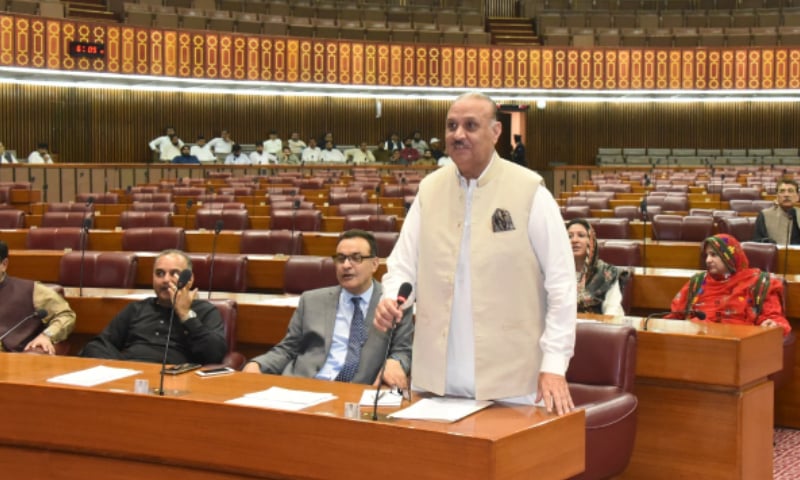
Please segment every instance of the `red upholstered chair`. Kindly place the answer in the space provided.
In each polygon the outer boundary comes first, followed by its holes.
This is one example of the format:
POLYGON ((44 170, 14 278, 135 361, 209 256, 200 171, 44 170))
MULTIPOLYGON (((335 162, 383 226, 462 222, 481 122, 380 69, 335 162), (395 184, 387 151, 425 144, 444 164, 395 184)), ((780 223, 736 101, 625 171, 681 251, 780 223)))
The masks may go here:
POLYGON ((137 201, 132 204, 131 209, 132 211, 143 212, 164 212, 175 213, 176 209, 174 202, 141 202, 137 201))
POLYGON ((266 192, 270 197, 270 198, 274 195, 283 195, 292 196, 299 195, 299 188, 295 187, 267 187, 266 192))
MULTIPOLYGON (((137 259, 135 253, 125 252, 112 252, 86 251, 83 260, 83 286, 101 288, 134 288, 136 279, 137 259)), ((67 286, 80 286, 80 279, 82 252, 74 251, 62 255, 59 271, 59 284, 67 286)))
POLYGON ((572 478, 582 480, 611 478, 622 473, 628 465, 632 453, 636 432, 636 419, 638 408, 638 399, 632 394, 635 374, 637 336, 633 327, 591 323, 579 323, 576 330, 575 354, 571 360, 566 376, 572 398, 576 407, 585 409, 586 419, 585 472, 572 478))
POLYGON ((390 232, 397 231, 397 217, 394 215, 346 215, 343 226, 343 230, 358 229, 374 232, 380 231, 385 232, 390 232))
POLYGON ((243 209, 223 210, 214 210, 202 208, 195 213, 196 229, 201 229, 214 230, 218 221, 223 221, 223 230, 244 230, 249 229, 250 223, 248 211, 243 209))
POLYGON ((130 194, 149 193, 158 193, 159 191, 159 187, 155 186, 132 186, 134 187, 130 187, 130 194))
POLYGON ((660 214, 653 217, 652 224, 652 232, 654 240, 659 240, 680 241, 683 222, 683 217, 679 215, 660 214))
MULTIPOLYGON (((614 217, 619 218, 626 218, 630 221, 637 220, 642 220, 641 210, 639 206, 627 205, 623 205, 614 207, 614 217)), ((654 216, 662 213, 662 208, 658 205, 647 205, 648 219, 652 219, 654 216)))
POLYGON ((77 227, 82 228, 84 224, 85 219, 93 220, 93 217, 92 213, 86 212, 47 212, 43 214, 41 222, 41 227, 77 227))
POLYGON ((0 229, 17 229, 25 227, 25 214, 23 211, 14 209, 8 209, 4 210, 0 210, 0 229))
POLYGON ((571 197, 567 198, 566 205, 569 206, 576 206, 589 205, 588 200, 588 198, 584 196, 573 196, 575 197, 571 197))
POLYGON ((381 258, 385 258, 389 256, 393 249, 399 237, 399 232, 372 232, 375 238, 378 251, 378 256, 381 258))
MULTIPOLYGON (((305 195, 293 194, 269 193, 269 202, 271 206, 275 202, 294 202, 296 199, 302 202, 305 201, 305 195)), ((279 189, 285 191, 287 190, 292 191, 297 190, 293 188, 291 189, 279 189)))
POLYGON ((57 250, 71 249, 76 251, 81 249, 81 241, 83 237, 83 229, 74 227, 41 227, 34 229, 30 229, 27 236, 26 245, 28 249, 57 250))
POLYGON ((123 211, 120 215, 120 219, 119 221, 121 229, 149 227, 172 227, 172 222, 171 213, 167 212, 149 211, 150 212, 130 211, 123 211))
POLYGON ((270 225, 272 230, 314 231, 321 231, 322 221, 322 215, 320 211, 316 210, 275 210, 271 212, 270 225))
POLYGON ((172 190, 172 194, 175 196, 192 197, 196 198, 205 195, 206 192, 204 188, 200 187, 174 187, 172 190))
POLYGON ((751 268, 758 268, 763 271, 773 273, 777 272, 777 253, 778 249, 776 245, 771 243, 765 243, 746 241, 740 243, 751 268))
POLYGON ((11 191, 13 187, 11 186, 0 186, 0 205, 5 206, 9 205, 11 197, 11 191))
POLYGON ((107 193, 78 193, 76 196, 76 202, 87 203, 91 197, 94 203, 99 204, 115 204, 119 203, 119 199, 116 193, 105 192, 107 193))
POLYGON ((588 218, 590 215, 590 209, 588 205, 576 205, 572 206, 568 206, 564 207, 562 211, 562 215, 563 219, 567 221, 578 218, 588 218))
POLYGON ((321 178, 296 178, 291 181, 297 187, 301 189, 319 190, 323 188, 325 183, 325 179, 321 178))
POLYGON ((713 234, 714 221, 714 217, 698 216, 687 216, 682 218, 681 236, 680 241, 694 241, 701 242, 713 234))
POLYGON ((87 205, 86 203, 66 202, 54 202, 47 204, 47 212, 81 212, 90 213, 94 212, 94 205, 87 205))
POLYGON ((625 218, 600 218, 599 221, 592 223, 598 239, 623 239, 630 238, 629 225, 629 220, 625 218))
POLYGON ((718 233, 726 233, 731 235, 741 242, 744 242, 753 240, 755 229, 755 223, 756 217, 728 217, 720 219, 718 226, 718 233))
POLYGON ((751 187, 729 187, 724 189, 723 187, 720 198, 723 201, 728 201, 738 199, 760 200, 761 196, 760 189, 751 187))
POLYGON ((689 204, 688 197, 684 196, 677 196, 669 195, 664 198, 661 207, 663 211, 689 211, 689 204))
POLYGON ((211 259, 211 254, 188 254, 192 260, 192 268, 194 275, 194 286, 208 292, 210 284, 212 291, 247 292, 247 256, 238 254, 217 253, 214 258, 213 279, 210 279, 211 259))
POLYGON ((131 201, 135 203, 138 202, 161 203, 168 203, 173 201, 173 194, 168 192, 163 193, 132 193, 131 201))
POLYGON ((251 187, 242 186, 238 186, 234 187, 233 186, 229 187, 219 188, 219 192, 221 195, 244 196, 252 196, 253 190, 251 187))
POLYGON ((213 202, 204 202, 201 207, 208 210, 237 210, 246 209, 246 205, 242 202, 230 201, 215 201, 213 202))
POLYGON ((230 299, 211 299, 210 301, 219 311, 224 325, 227 353, 222 361, 223 365, 239 370, 244 366, 246 359, 242 354, 237 351, 237 332, 238 306, 236 302, 230 299))
POLYGON ((752 206, 755 212, 759 212, 764 209, 768 208, 774 205, 774 202, 769 200, 753 200, 752 202, 752 206))
POLYGON ((368 194, 365 192, 345 192, 343 193, 329 193, 329 199, 330 205, 339 205, 345 203, 368 203, 368 194))
POLYGON ((244 230, 241 235, 240 252, 243 254, 273 254, 296 255, 302 254, 302 232, 298 231, 292 232, 289 230, 244 230))
POLYGON ((383 209, 381 204, 377 203, 363 203, 359 204, 338 204, 338 214, 341 216, 353 215, 357 214, 364 215, 379 215, 383 214, 383 209))
POLYGON ((689 211, 689 215, 692 216, 713 216, 713 209, 695 208, 691 208, 689 211))
POLYGON ((600 259, 613 265, 620 266, 626 266, 631 267, 642 266, 641 251, 641 246, 638 242, 613 240, 598 241, 598 254, 600 259))
POLYGON ((309 256, 293 256, 287 260, 285 265, 284 282, 284 292, 291 294, 300 294, 307 290, 337 285, 338 281, 336 277, 335 265, 333 259, 329 257, 309 256))
POLYGON ((169 249, 185 250, 185 236, 184 229, 179 227, 142 227, 140 228, 128 228, 123 231, 121 240, 123 251, 136 251, 159 252, 169 249))
POLYGON ((729 201, 729 205, 732 210, 738 212, 756 212, 761 210, 756 210, 753 206, 753 200, 745 199, 734 199, 729 201))
POLYGON ((297 202, 297 210, 315 210, 316 206, 313 202, 309 201, 286 201, 276 200, 271 203, 270 207, 272 211, 283 210, 291 210, 295 208, 295 202, 297 202))

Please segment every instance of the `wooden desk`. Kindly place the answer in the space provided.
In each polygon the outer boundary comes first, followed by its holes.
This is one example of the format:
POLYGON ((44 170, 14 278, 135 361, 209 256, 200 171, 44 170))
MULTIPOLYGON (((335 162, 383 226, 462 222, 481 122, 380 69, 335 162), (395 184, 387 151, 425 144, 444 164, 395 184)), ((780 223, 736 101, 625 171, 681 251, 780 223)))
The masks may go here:
POLYGON ((165 388, 175 387, 187 393, 176 397, 131 394, 135 378, 147 378, 152 386, 158 384, 159 365, 76 358, 0 353, 0 398, 4 411, 3 427, 0 431, 0 460, 5 478, 106 478, 125 479, 159 478, 230 479, 243 478, 370 479, 390 473, 406 478, 438 480, 448 478, 484 480, 532 478, 562 479, 583 471, 585 426, 582 410, 558 418, 535 407, 512 407, 496 405, 456 423, 356 420, 343 418, 344 402, 357 402, 364 387, 345 383, 241 373, 202 379, 190 373, 172 378, 165 388), (337 398, 297 413, 233 405, 223 401, 273 386, 333 393, 337 398), (101 364, 142 370, 142 374, 90 388, 67 387, 45 382, 49 377, 101 364))
POLYGON ((637 433, 631 464, 620 478, 653 479, 697 478, 707 479, 759 479, 772 477, 773 417, 773 384, 765 378, 782 367, 782 337, 780 329, 667 320, 650 320, 649 331, 641 331, 642 318, 631 320, 638 331, 638 341, 635 392, 639 401, 637 433))

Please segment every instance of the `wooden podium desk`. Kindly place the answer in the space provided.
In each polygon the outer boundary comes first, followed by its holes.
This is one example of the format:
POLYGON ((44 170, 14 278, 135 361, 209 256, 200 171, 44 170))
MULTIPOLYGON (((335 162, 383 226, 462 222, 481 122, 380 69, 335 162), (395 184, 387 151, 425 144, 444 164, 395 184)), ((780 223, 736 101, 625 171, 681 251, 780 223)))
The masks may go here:
MULTIPOLYGON (((371 479, 383 477, 418 479, 564 479, 584 469, 585 414, 580 410, 560 417, 547 414, 541 408, 496 405, 452 424, 402 420, 371 420, 371 415, 356 419, 343 418, 344 402, 357 402, 365 386, 305 379, 240 373, 203 379, 189 372, 165 381, 165 391, 178 390, 183 394, 163 396, 132 394, 134 379, 148 379, 151 387, 157 385, 160 365, 64 357, 4 353, 0 355, 0 402, 3 406, 3 427, 0 431, 0 459, 4 478, 119 479, 293 479, 371 479), (231 405, 222 402, 273 386, 335 394, 337 399, 295 412, 231 405), (53 376, 99 365, 141 369, 141 374, 89 388, 71 387, 45 382, 53 376)), ((381 408, 383 414, 396 409, 381 408)))
POLYGON ((617 322, 631 322, 638 332, 637 366, 634 392, 639 400, 638 423, 634 450, 630 465, 621 477, 641 479, 764 479, 772 477, 773 419, 773 384, 766 377, 782 367, 782 331, 777 328, 765 329, 760 327, 655 319, 650 321, 648 331, 642 331, 643 318, 629 318, 617 322))

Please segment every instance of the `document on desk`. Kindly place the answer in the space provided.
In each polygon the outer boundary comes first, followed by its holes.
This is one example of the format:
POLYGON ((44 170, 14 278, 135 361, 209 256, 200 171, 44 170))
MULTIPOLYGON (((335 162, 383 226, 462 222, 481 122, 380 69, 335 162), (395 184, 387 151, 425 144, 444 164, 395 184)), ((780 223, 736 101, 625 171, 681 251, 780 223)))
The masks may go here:
POLYGON ((300 296, 286 296, 284 297, 271 297, 264 299, 260 302, 265 305, 276 306, 281 306, 292 307, 297 308, 299 303, 300 296))
MULTIPOLYGON (((403 398, 402 394, 395 390, 388 390, 384 389, 379 393, 378 406, 400 406, 402 402, 403 398)), ((375 395, 378 390, 364 390, 360 400, 359 405, 364 406, 373 406, 375 402, 375 395)))
POLYGON ((249 393, 243 396, 224 402, 239 405, 295 411, 338 398, 330 393, 324 393, 305 391, 287 389, 279 387, 270 387, 269 389, 257 392, 249 393))
POLYGON ((89 387, 139 374, 141 371, 132 369, 118 368, 103 366, 99 366, 91 368, 69 373, 50 378, 46 382, 77 386, 89 387))
POLYGON ((388 417, 400 419, 421 420, 450 423, 457 421, 490 406, 494 402, 458 398, 439 397, 422 399, 405 409, 389 414, 388 417))

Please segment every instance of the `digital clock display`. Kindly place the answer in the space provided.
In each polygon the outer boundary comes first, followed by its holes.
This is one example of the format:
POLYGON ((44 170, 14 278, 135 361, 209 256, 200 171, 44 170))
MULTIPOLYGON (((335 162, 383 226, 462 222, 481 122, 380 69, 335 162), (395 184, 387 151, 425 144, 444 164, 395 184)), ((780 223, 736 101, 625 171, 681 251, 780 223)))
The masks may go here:
POLYGON ((105 58, 106 50, 104 43, 73 41, 69 43, 68 54, 73 57, 101 58, 105 58))

